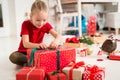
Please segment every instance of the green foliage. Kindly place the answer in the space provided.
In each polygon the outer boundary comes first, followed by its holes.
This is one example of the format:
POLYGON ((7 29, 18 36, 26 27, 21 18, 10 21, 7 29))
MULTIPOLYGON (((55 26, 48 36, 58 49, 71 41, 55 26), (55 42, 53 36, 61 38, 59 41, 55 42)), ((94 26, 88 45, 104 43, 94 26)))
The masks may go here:
POLYGON ((80 39, 80 43, 85 43, 89 45, 92 45, 93 43, 90 39, 90 38, 84 36, 82 37, 84 38, 80 39))

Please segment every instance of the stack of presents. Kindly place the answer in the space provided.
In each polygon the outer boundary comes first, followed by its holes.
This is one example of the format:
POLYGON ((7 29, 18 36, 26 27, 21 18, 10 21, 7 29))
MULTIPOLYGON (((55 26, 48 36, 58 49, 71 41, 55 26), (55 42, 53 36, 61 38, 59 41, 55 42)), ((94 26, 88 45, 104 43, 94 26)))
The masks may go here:
POLYGON ((105 69, 96 65, 94 65, 86 64, 84 61, 76 62, 76 52, 75 48, 63 47, 62 46, 58 48, 54 50, 55 49, 38 50, 40 49, 28 49, 27 53, 28 61, 28 66, 23 68, 17 72, 16 76, 16 80, 104 80, 105 78, 105 69))
MULTIPOLYGON (((16 80, 105 80, 105 69, 106 68, 95 65, 88 64, 83 61, 76 62, 76 52, 77 54, 76 48, 84 47, 84 46, 93 44, 94 43, 98 42, 98 40, 102 41, 101 40, 105 39, 104 38, 101 34, 100 35, 96 35, 87 37, 86 36, 80 37, 67 38, 65 43, 63 45, 65 46, 61 46, 56 49, 49 49, 49 48, 44 50, 36 49, 28 49, 27 52, 28 62, 28 66, 24 67, 20 70, 17 72, 16 76, 16 80), (101 38, 97 40, 96 42, 96 38, 101 38), (102 37, 103 39, 101 39, 102 37)), ((86 49, 82 49, 81 51, 80 49, 81 56, 85 56, 86 54, 86 53, 90 52, 90 50, 86 52, 86 49)), ((91 28, 90 24, 88 29, 90 29, 87 33, 91 35, 92 33, 93 35, 95 29, 91 29, 91 28), (93 31, 90 31, 91 30, 93 31)), ((89 22, 92 26, 96 26, 92 24, 95 22, 89 22)), ((93 18, 94 20, 94 17, 93 18)))

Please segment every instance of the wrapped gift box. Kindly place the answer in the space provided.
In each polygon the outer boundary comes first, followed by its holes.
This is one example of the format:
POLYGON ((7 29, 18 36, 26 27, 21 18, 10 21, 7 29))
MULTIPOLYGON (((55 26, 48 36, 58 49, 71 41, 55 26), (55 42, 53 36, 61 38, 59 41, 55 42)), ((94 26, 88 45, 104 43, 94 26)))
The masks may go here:
POLYGON ((101 67, 99 67, 95 65, 96 66, 87 67, 87 68, 84 72, 82 76, 83 76, 83 80, 105 80, 105 69, 101 67))
POLYGON ((87 48, 79 48, 78 47, 77 52, 80 56, 80 57, 84 57, 87 56, 87 48))
POLYGON ((84 62, 80 61, 82 62, 79 62, 75 64, 72 66, 68 66, 62 69, 63 72, 66 73, 67 77, 67 80, 82 80, 82 73, 84 72, 85 68, 81 66, 85 65, 84 64, 84 62))
POLYGON ((44 69, 40 68, 32 67, 24 67, 19 71, 18 72, 16 75, 16 80, 44 80, 45 76, 45 72, 44 69))
POLYGON ((87 46, 87 44, 83 43, 64 43, 62 44, 66 47, 78 48, 82 48, 87 46))
POLYGON ((107 38, 107 36, 103 35, 99 34, 101 35, 97 35, 89 36, 89 37, 91 40, 92 41, 95 43, 98 43, 102 44, 107 38))
MULTIPOLYGON (((59 48, 56 50, 48 50, 50 49, 46 50, 37 50, 34 54, 34 64, 35 66, 44 67, 46 70, 46 72, 50 72, 55 71, 59 69, 62 70, 62 68, 63 68, 67 65, 72 61, 75 61, 76 59, 76 50, 73 48, 66 48, 64 47, 62 48, 63 47, 59 48), (57 51, 59 51, 59 56, 57 52, 57 51)), ((28 61, 30 60, 31 49, 28 49, 27 53, 28 61)))
POLYGON ((120 60, 120 54, 111 54, 107 57, 111 60, 120 60))
POLYGON ((49 72, 51 73, 47 74, 47 80, 67 80, 67 78, 65 74, 61 72, 49 72))

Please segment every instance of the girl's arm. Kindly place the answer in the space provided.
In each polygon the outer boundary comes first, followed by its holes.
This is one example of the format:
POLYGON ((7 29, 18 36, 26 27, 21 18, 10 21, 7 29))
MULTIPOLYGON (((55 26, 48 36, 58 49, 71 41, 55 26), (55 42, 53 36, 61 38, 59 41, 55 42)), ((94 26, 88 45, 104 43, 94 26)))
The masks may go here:
POLYGON ((46 44, 42 43, 41 44, 35 43, 33 43, 29 42, 29 36, 27 35, 22 35, 22 39, 23 45, 25 48, 47 48, 46 44))
POLYGON ((61 35, 57 33, 54 29, 51 29, 49 33, 55 38, 51 43, 49 47, 53 48, 57 48, 58 44, 59 43, 61 39, 61 35))

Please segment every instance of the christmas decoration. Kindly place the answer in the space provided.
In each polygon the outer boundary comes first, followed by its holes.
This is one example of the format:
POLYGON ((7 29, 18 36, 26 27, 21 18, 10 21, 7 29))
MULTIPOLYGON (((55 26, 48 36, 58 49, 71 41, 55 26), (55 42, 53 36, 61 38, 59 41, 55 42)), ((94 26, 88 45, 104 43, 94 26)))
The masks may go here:
POLYGON ((96 17, 94 16, 90 16, 90 17, 87 22, 87 35, 94 35, 96 32, 96 17))

